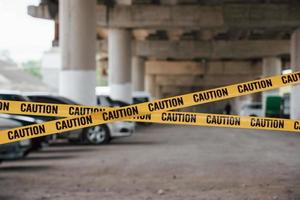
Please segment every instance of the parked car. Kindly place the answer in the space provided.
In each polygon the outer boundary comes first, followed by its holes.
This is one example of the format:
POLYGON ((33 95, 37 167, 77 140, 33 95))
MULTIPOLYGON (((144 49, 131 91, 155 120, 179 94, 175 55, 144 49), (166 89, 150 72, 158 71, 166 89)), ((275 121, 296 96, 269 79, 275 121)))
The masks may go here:
POLYGON ((257 117, 259 116, 263 116, 262 104, 259 102, 252 102, 254 103, 247 104, 242 107, 240 115, 243 116, 253 116, 257 117))
MULTIPOLYGON (((109 87, 105 86, 99 86, 101 87, 96 87, 97 103, 99 105, 107 106, 112 107, 121 107, 131 105, 127 103, 117 100, 112 99, 110 95, 110 91, 109 87)), ((132 100, 133 104, 135 104, 147 102, 152 100, 151 96, 148 92, 144 91, 133 91, 132 94, 132 100)), ((138 122, 138 124, 146 125, 147 124, 152 124, 150 123, 138 122)))
MULTIPOLYGON (((41 123, 44 121, 43 120, 31 115, 26 116, 22 115, 8 114, 2 114, 2 116, 3 118, 12 119, 21 123, 22 123, 23 126, 28 125, 39 123, 41 123)), ((24 96, 22 96, 20 92, 16 91, 0 91, 0 100, 22 101, 29 101, 29 99, 24 96)), ((38 137, 31 139, 31 150, 38 150, 48 143, 49 136, 44 136, 42 137, 38 137)))
MULTIPOLYGON (((112 101, 110 92, 110 88, 107 86, 99 86, 97 87, 96 88, 96 94, 102 101, 103 104, 107 104, 107 106, 111 106, 110 105, 112 101)), ((133 99, 132 100, 133 104, 141 103, 151 101, 152 99, 151 95, 148 92, 144 91, 133 91, 132 94, 133 99)))
MULTIPOLYGON (((45 122, 42 120, 40 120, 30 116, 15 115, 9 114, 0 114, 0 116, 1 118, 10 119, 18 122, 22 124, 22 126, 24 126, 41 123, 45 122)), ((31 140, 31 144, 30 151, 35 151, 40 149, 43 147, 48 145, 49 137, 50 136, 43 136, 45 137, 40 137, 29 139, 31 140)))
MULTIPOLYGON (((119 137, 130 136, 134 131, 134 127, 131 123, 119 122, 112 122, 114 123, 109 123, 77 130, 64 133, 65 134, 59 134, 56 136, 66 138, 71 142, 81 142, 93 144, 106 144, 110 142, 110 140, 119 137)), ((48 94, 27 94, 26 96, 33 102, 49 103, 62 104, 73 104, 77 105, 79 104, 67 98, 61 96, 48 94)), ((53 120, 59 118, 53 117, 42 118, 44 120, 53 120)), ((102 105, 105 106, 107 105, 102 105)))
MULTIPOLYGON (((0 145, 0 161, 7 160, 12 160, 21 158, 25 156, 30 152, 31 148, 31 140, 30 140, 26 139, 28 140, 24 140, 17 142, 9 143, 0 145)), ((14 128, 21 126, 23 126, 24 125, 20 122, 16 120, 7 118, 0 116, 0 129, 2 130, 14 128)))

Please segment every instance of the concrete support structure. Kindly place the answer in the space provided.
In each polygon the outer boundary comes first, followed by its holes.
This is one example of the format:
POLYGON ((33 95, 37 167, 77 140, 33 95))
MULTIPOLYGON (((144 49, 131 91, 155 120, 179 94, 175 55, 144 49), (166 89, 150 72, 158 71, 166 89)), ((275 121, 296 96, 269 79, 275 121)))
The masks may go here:
POLYGON ((145 75, 145 89, 153 98, 157 98, 156 95, 156 88, 155 90, 156 86, 155 75, 154 75, 149 74, 145 75))
POLYGON ((145 63, 146 89, 147 91, 156 98, 161 97, 167 97, 171 95, 177 95, 198 90, 213 88, 251 80, 255 79, 261 76, 262 72, 261 67, 261 62, 241 61, 212 61, 204 63, 203 62, 187 61, 167 61, 149 60, 145 63))
MULTIPOLYGON (((135 5, 127 6, 132 2, 129 0, 119 0, 115 3, 124 5, 117 5, 110 9, 109 9, 104 5, 97 6, 97 25, 104 27, 137 28, 165 29, 166 27, 170 29, 176 28, 191 29, 195 29, 196 26, 199 29, 226 29, 230 28, 249 29, 269 28, 272 29, 278 27, 288 30, 299 27, 300 25, 300 21, 299 4, 291 3, 281 3, 276 5, 263 3, 257 4, 246 4, 227 3, 223 6, 191 5, 166 5, 162 6, 158 5, 135 5)), ((40 6, 29 6, 27 10, 28 14, 34 17, 49 19, 52 19, 46 6, 40 6)), ((167 0, 171 2, 176 0, 167 0)))
MULTIPOLYGON (((269 28, 280 27, 284 29, 299 27, 300 23, 299 4, 277 4, 277 5, 261 3, 262 4, 233 4, 227 3, 223 6, 190 5, 166 5, 162 6, 158 5, 137 5, 125 6, 117 5, 109 10, 109 18, 107 18, 107 10, 105 5, 98 6, 98 20, 97 22, 99 26, 107 26, 133 28, 148 28, 163 29, 167 27, 171 29, 174 28, 183 28, 187 29, 196 27, 200 29, 204 28, 213 29, 236 28, 246 29, 251 28, 257 29, 262 28, 269 28)), ((40 13, 32 11, 31 15, 40 13)))
MULTIPOLYGON (((281 73, 282 64, 281 63, 281 59, 276 57, 265 57, 267 58, 263 58, 263 77, 267 77, 275 75, 280 75, 281 73)), ((266 107, 266 100, 268 96, 275 96, 279 95, 279 89, 274 89, 276 90, 271 90, 263 92, 262 95, 262 105, 263 115, 265 115, 266 107)))
MULTIPOLYGON (((300 29, 298 29, 292 34, 291 43, 291 62, 292 70, 293 72, 300 71, 300 29)), ((291 99, 290 97, 291 102, 290 111, 290 115, 291 119, 300 119, 300 105, 299 101, 300 97, 300 85, 294 85, 296 86, 292 86, 291 95, 291 99)))
POLYGON ((145 59, 141 57, 133 57, 132 60, 132 83, 133 91, 144 91, 145 89, 145 59))
POLYGON ((108 54, 109 70, 108 74, 109 78, 109 85, 111 92, 111 98, 117 100, 123 101, 128 103, 132 103, 132 97, 131 74, 131 32, 126 29, 115 29, 113 28, 109 30, 108 39, 108 54))
POLYGON ((88 0, 84 1, 80 0, 65 0, 63 1, 59 1, 60 37, 60 42, 62 63, 62 67, 60 75, 59 91, 60 95, 70 98, 79 103, 89 105, 94 105, 96 102, 95 92, 96 80, 96 74, 95 69, 96 65, 95 61, 96 41, 96 0, 88 0))
MULTIPOLYGON (((188 41, 182 40, 178 41, 174 40, 173 41, 159 40, 144 40, 147 36, 146 32, 139 31, 139 34, 134 31, 137 41, 133 41, 132 52, 133 56, 139 56, 153 58, 160 60, 171 58, 184 60, 188 60, 198 58, 204 58, 216 60, 219 59, 247 59, 278 56, 289 55, 290 51, 290 40, 248 40, 226 41, 215 41, 209 40, 209 35, 205 36, 206 41, 188 41)), ((99 42, 99 50, 102 52, 106 52, 108 48, 106 39, 99 42)), ((176 37, 180 37, 179 32, 177 35, 173 33, 176 37)))

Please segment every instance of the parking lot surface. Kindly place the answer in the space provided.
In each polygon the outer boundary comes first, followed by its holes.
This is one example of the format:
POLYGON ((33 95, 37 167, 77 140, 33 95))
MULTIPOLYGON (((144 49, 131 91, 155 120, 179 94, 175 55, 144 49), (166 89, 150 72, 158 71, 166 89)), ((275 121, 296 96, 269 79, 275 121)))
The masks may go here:
POLYGON ((250 130, 200 127, 151 125, 146 127, 139 127, 136 133, 131 137, 114 140, 111 145, 103 146, 75 145, 62 142, 50 146, 39 152, 33 153, 23 160, 5 162, 0 165, 0 200, 44 200, 53 199, 62 200, 103 199, 107 200, 122 199, 134 200, 175 199, 204 199, 209 200, 228 199, 232 200, 251 199, 281 199, 285 200, 300 199, 300 134, 290 133, 250 130))

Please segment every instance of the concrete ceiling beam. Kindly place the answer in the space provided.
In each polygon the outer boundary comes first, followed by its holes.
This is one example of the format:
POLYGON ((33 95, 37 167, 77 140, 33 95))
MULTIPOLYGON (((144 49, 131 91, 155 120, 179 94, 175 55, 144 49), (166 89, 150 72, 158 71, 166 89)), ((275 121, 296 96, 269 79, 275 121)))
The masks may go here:
MULTIPOLYGON (((225 28, 248 29, 256 29, 256 28, 281 30, 285 29, 288 30, 295 29, 300 26, 300 4, 228 4, 216 6, 186 5, 166 5, 162 6, 158 5, 117 5, 110 9, 107 16, 107 8, 103 5, 97 5, 97 22, 98 26, 105 27, 136 28, 145 29, 143 28, 162 29, 219 29, 225 28)), ((46 6, 28 6, 28 14, 34 17, 40 18, 51 19, 46 6)))
MULTIPOLYGON (((245 59, 260 58, 270 56, 274 56, 289 55, 290 49, 290 40, 252 40, 230 41, 152 41, 146 40, 144 41, 136 41, 133 43, 132 54, 138 56, 148 57, 160 59, 174 58, 175 59, 193 59, 197 58, 218 59, 245 59)), ((107 51, 107 41, 99 41, 99 46, 100 51, 107 51)))
POLYGON ((195 29, 195 27, 199 29, 208 28, 208 29, 229 28, 237 28, 246 29, 261 28, 265 29, 269 28, 282 29, 293 29, 300 26, 300 5, 284 4, 226 4, 222 6, 181 5, 168 5, 170 6, 148 5, 116 6, 110 11, 108 21, 106 18, 106 10, 104 6, 99 6, 98 19, 98 26, 107 26, 131 28, 155 28, 159 29, 174 28, 190 28, 195 29))

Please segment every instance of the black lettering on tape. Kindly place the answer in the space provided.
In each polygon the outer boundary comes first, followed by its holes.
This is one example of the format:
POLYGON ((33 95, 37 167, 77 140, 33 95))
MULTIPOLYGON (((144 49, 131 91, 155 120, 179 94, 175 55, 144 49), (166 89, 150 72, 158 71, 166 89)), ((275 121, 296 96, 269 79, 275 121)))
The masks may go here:
POLYGON ((21 111, 27 113, 25 112, 37 113, 54 114, 58 114, 58 106, 56 105, 49 105, 35 104, 25 103, 21 103, 20 108, 21 111))
POLYGON ((296 130, 300 130, 300 122, 299 121, 295 121, 294 124, 294 129, 296 130))
POLYGON ((148 107, 149 111, 155 111, 164 110, 166 109, 175 108, 179 106, 183 106, 184 104, 183 98, 182 97, 178 97, 176 98, 161 100, 156 102, 150 103, 148 103, 148 107))
POLYGON ((281 79, 283 84, 287 84, 296 82, 300 81, 300 73, 294 73, 296 74, 292 74, 282 75, 281 79))
POLYGON ((12 131, 8 131, 7 134, 8 134, 8 138, 9 140, 13 140, 22 138, 31 136, 38 135, 45 133, 46 133, 45 126, 41 124, 42 125, 37 125, 29 127, 19 128, 12 131))
POLYGON ((240 126, 241 121, 240 118, 241 117, 231 116, 227 116, 219 115, 221 116, 215 115, 207 115, 206 119, 206 123, 208 124, 225 125, 240 126))
POLYGON ((77 118, 67 119, 56 122, 56 129, 58 130, 62 130, 70 128, 78 127, 94 123, 91 116, 82 116, 77 118))
POLYGON ((179 122, 192 123, 196 123, 197 116, 195 115, 197 114, 181 113, 164 112, 162 113, 161 114, 161 119, 162 121, 179 122))
POLYGON ((126 117, 130 117, 139 114, 138 107, 136 106, 133 107, 121 108, 115 110, 104 112, 102 114, 103 120, 106 121, 112 120, 119 119, 126 117))
POLYGON ((228 94, 228 89, 226 88, 221 88, 223 89, 218 89, 204 92, 200 92, 195 94, 193 94, 193 98, 194 102, 200 102, 214 99, 219 98, 225 97, 228 96, 229 92, 228 94))
POLYGON ((282 119, 269 119, 255 118, 251 118, 250 121, 250 126, 253 127, 270 128, 274 128, 283 129, 284 127, 284 120, 282 119))
POLYGON ((69 114, 72 115, 89 115, 96 112, 100 112, 104 110, 100 108, 96 108, 82 107, 75 107, 71 106, 70 108, 69 106, 69 114))
POLYGON ((3 111, 9 111, 10 103, 8 102, 0 102, 0 110, 3 111))
POLYGON ((257 90, 266 88, 274 86, 273 85, 272 80, 270 79, 265 79, 267 80, 262 80, 254 81, 249 83, 239 84, 237 87, 239 93, 245 93, 257 90))
POLYGON ((147 115, 143 115, 134 117, 134 119, 148 120, 151 120, 151 114, 145 114, 147 115))

